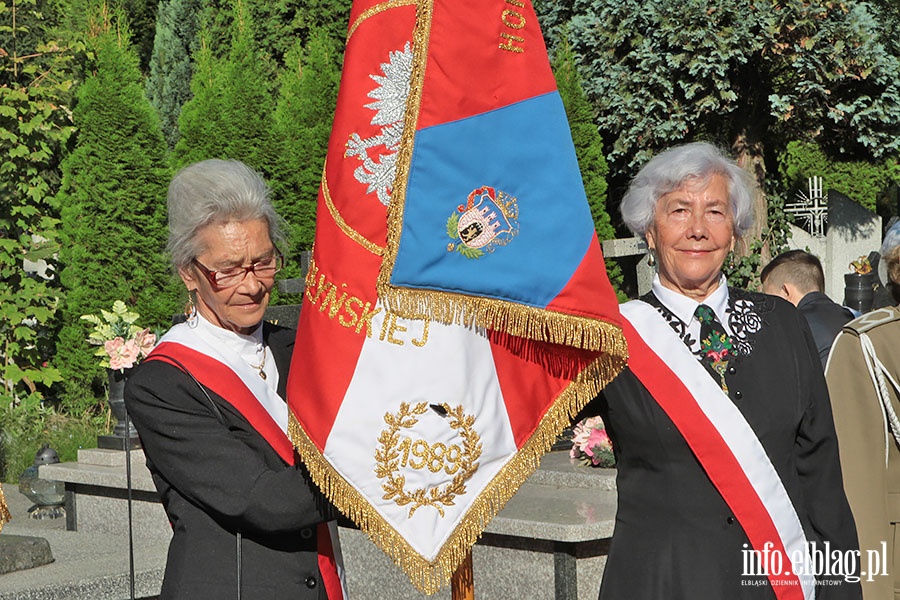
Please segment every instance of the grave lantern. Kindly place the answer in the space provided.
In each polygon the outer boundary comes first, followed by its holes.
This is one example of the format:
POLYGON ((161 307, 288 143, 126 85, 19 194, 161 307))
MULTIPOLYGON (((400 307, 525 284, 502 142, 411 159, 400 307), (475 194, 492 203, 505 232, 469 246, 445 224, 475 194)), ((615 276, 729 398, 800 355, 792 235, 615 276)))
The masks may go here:
POLYGON ((41 448, 36 454, 32 465, 25 469, 19 479, 19 491, 35 503, 28 511, 32 519, 38 519, 57 518, 65 515, 65 486, 63 482, 39 478, 39 469, 40 465, 59 463, 60 459, 56 451, 44 443, 41 448))

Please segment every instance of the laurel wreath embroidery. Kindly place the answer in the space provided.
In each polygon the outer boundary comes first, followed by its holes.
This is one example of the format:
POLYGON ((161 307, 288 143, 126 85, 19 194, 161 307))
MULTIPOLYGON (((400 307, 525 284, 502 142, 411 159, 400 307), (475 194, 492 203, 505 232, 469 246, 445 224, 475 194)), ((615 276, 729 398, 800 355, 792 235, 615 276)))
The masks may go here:
POLYGON ((375 471, 377 478, 385 480, 381 486, 385 492, 383 499, 393 500, 400 506, 410 505, 409 512, 410 517, 422 506, 432 506, 438 511, 441 517, 445 515, 443 507, 454 505, 454 498, 466 492, 465 482, 478 470, 478 461, 482 452, 480 437, 473 427, 475 418, 463 412, 462 406, 451 408, 448 404, 434 405, 443 409, 442 415, 446 417, 451 428, 459 432, 463 442, 463 450, 459 457, 457 473, 450 482, 442 486, 409 490, 405 488, 405 476, 400 473, 400 452, 398 447, 400 440, 400 430, 412 428, 418 421, 418 416, 426 413, 430 405, 426 402, 421 402, 412 406, 404 401, 396 414, 386 413, 384 419, 388 427, 382 431, 378 439, 379 445, 375 453, 376 467, 375 471))

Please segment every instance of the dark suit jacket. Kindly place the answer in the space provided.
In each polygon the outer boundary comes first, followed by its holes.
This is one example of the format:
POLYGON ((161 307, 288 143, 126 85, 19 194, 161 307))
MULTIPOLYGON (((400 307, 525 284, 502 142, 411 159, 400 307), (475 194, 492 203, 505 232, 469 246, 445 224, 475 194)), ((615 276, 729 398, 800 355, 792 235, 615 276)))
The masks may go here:
MULTIPOLYGON (((316 525, 325 520, 328 509, 302 467, 288 466, 268 443, 230 403, 209 391, 225 422, 220 422, 208 399, 190 377, 177 368, 160 360, 141 363, 127 382, 125 397, 127 409, 137 428, 157 490, 174 529, 160 598, 227 600, 236 597, 238 548, 240 542, 241 586, 243 599, 326 599, 317 564, 316 525)), ((283 398, 294 339, 294 331, 265 324, 264 336, 280 372, 280 392, 283 398)))
POLYGON ((833 341, 844 325, 854 318, 850 310, 832 301, 828 296, 821 292, 810 292, 804 296, 796 307, 804 316, 808 322, 823 369, 826 365, 833 341))
MULTIPOLYGON (((745 548, 750 548, 748 537, 675 426, 638 379, 626 368, 592 404, 605 420, 617 460, 618 507, 614 533, 600 591, 603 600, 667 600, 775 598, 765 577, 744 576, 745 548)), ((794 307, 780 298, 730 289, 731 328, 742 337, 743 354, 731 358, 725 376, 730 397, 759 438, 796 509, 808 540, 819 545, 828 540, 833 550, 857 550, 855 526, 844 493, 828 394, 808 327, 794 307)), ((843 583, 836 587, 819 586, 816 598, 860 598, 859 584, 843 583)), ((681 322, 670 313, 664 315, 676 330, 681 322)), ((677 335, 667 328, 658 335, 677 335)))

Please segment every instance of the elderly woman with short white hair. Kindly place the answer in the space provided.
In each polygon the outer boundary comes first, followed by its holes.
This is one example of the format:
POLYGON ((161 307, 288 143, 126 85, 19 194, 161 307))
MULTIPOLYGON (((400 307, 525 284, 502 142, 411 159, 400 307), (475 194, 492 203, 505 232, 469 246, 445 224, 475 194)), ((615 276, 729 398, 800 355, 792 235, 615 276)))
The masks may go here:
POLYGON ((828 393, 808 326, 794 307, 780 298, 729 287, 721 268, 752 223, 752 179, 710 144, 694 143, 669 149, 652 159, 634 178, 620 208, 625 222, 634 233, 646 239, 651 257, 658 270, 648 294, 622 306, 630 365, 591 404, 588 412, 600 412, 607 426, 617 459, 618 512, 600 592, 600 599, 733 599, 786 597, 859 598, 855 565, 840 564, 845 573, 825 572, 812 558, 826 546, 846 558, 858 549, 855 528, 844 493, 828 393))
POLYGON ((149 469, 173 529, 160 598, 194 600, 285 598, 317 600, 338 600, 344 597, 329 526, 330 507, 312 483, 287 434, 288 413, 285 391, 295 332, 263 321, 272 289, 283 259, 278 246, 283 237, 265 183, 259 174, 239 161, 211 159, 190 165, 178 172, 168 189, 169 253, 189 297, 185 322, 172 327, 128 380, 125 393, 126 406, 139 433, 149 469))

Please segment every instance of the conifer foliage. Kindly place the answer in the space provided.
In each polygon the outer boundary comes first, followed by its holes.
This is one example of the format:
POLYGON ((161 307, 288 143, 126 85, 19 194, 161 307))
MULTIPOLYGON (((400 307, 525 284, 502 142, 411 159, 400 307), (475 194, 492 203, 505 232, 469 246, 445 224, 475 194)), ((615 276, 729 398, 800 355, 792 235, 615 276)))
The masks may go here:
POLYGON ((211 32, 208 26, 202 28, 200 48, 196 58, 195 72, 191 84, 193 98, 183 106, 179 122, 181 137, 176 145, 173 160, 174 165, 179 168, 197 161, 212 158, 236 159, 267 175, 271 161, 272 125, 275 102, 273 91, 273 68, 267 55, 260 50, 254 37, 253 26, 245 0, 234 0, 230 50, 224 59, 216 56, 209 41, 211 32))
POLYGON ((334 66, 334 43, 322 32, 313 35, 304 54, 299 42, 286 56, 287 67, 280 78, 278 102, 274 118, 275 146, 276 153, 272 175, 273 197, 278 211, 288 224, 291 249, 287 270, 289 276, 299 276, 297 253, 311 248, 314 236, 317 198, 337 96, 340 74, 334 66))
POLYGON ((153 327, 167 326, 177 309, 177 287, 163 252, 166 237, 165 196, 170 173, 166 163, 166 149, 155 112, 145 97, 136 55, 130 45, 128 32, 121 19, 102 6, 95 15, 86 39, 93 56, 91 70, 78 90, 73 116, 78 132, 76 147, 63 163, 62 214, 61 280, 66 295, 57 351, 69 408, 86 408, 103 396, 104 373, 86 340, 87 328, 79 316, 110 308, 115 300, 121 300, 141 315, 141 325, 153 327))
POLYGON ((198 24, 197 17, 200 7, 200 0, 163 0, 159 3, 153 49, 150 65, 150 72, 146 86, 147 96, 158 113, 162 130, 170 149, 174 148, 179 136, 178 127, 178 119, 182 106, 191 97, 190 84, 192 74, 191 53, 196 42, 198 24))

